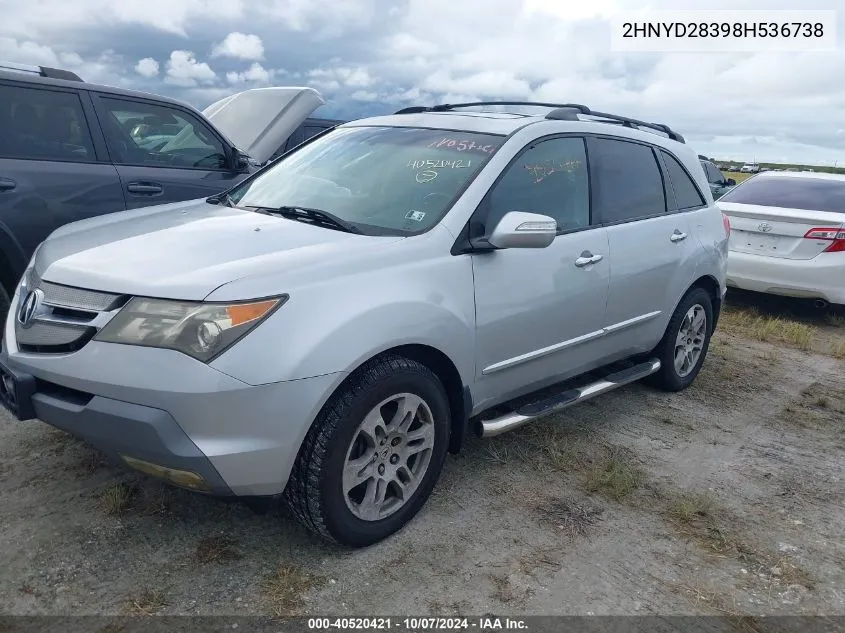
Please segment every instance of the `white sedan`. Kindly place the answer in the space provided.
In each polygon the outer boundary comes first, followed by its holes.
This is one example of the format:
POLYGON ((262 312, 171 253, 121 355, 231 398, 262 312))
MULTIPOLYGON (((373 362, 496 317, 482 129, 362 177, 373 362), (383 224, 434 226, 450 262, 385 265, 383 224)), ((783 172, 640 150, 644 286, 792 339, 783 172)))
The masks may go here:
POLYGON ((748 179, 716 201, 731 225, 727 278, 728 286, 777 295, 815 299, 818 306, 845 304, 845 175, 801 172, 765 172, 748 179))

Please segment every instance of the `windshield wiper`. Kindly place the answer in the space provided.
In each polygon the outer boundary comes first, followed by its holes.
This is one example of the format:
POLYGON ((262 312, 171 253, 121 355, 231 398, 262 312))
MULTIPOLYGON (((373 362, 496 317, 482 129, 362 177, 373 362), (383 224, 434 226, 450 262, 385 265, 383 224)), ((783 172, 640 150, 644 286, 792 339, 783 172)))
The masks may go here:
POLYGON ((245 208, 264 213, 279 215, 286 218, 297 220, 309 220, 342 231, 355 234, 360 234, 363 232, 357 226, 329 212, 318 209, 305 207, 293 206, 268 207, 243 205, 245 208))

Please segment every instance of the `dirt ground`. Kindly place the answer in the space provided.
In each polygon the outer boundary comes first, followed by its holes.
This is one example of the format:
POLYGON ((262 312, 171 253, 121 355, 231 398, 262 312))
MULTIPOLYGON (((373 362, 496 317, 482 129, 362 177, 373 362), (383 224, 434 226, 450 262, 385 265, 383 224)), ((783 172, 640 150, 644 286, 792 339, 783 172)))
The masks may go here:
POLYGON ((492 612, 514 614, 845 614, 845 318, 799 305, 731 294, 729 308, 698 381, 687 392, 667 395, 636 384, 493 440, 471 439, 463 454, 450 457, 434 497, 401 533, 367 550, 352 551, 323 544, 278 512, 258 516, 248 509, 168 487, 104 463, 85 445, 39 422, 15 423, 0 415, 0 614, 245 614, 474 615, 492 612))

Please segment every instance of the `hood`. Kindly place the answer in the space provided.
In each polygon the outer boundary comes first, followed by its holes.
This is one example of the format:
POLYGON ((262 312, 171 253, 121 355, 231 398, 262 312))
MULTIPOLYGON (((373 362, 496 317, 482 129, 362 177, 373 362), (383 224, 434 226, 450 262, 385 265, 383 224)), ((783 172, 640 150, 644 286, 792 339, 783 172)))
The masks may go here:
POLYGON ((261 164, 265 163, 285 142, 296 129, 319 107, 326 102, 315 89, 304 87, 269 87, 252 89, 234 94, 214 103, 203 110, 203 114, 242 151, 261 164))
POLYGON ((273 271, 285 271, 325 262, 352 258, 404 238, 356 235, 246 210, 209 204, 202 200, 111 214, 67 225, 53 233, 37 252, 35 271, 42 279, 60 284, 115 293, 184 300, 202 300, 221 285, 240 279, 273 271))

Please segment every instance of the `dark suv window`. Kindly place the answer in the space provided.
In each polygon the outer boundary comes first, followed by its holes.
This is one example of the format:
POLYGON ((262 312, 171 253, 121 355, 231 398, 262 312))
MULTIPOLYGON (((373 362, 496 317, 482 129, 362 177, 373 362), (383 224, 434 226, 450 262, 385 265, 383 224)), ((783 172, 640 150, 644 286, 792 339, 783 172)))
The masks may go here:
POLYGON ((702 161, 702 166, 704 167, 705 173, 709 183, 718 184, 722 184, 724 180, 722 173, 710 162, 702 161))
POLYGON ((28 88, 0 84, 0 156, 32 159, 83 162, 95 160, 92 141, 79 97, 75 92, 28 88))
POLYGON ((226 170, 227 166, 226 151, 222 142, 197 118, 182 110, 154 104, 102 97, 100 101, 105 109, 105 119, 103 126, 112 160, 119 164, 170 167, 213 169, 226 170))
POLYGON ((698 189, 686 171, 676 159, 668 153, 661 150, 662 157, 667 170, 671 188, 674 192, 677 209, 681 210, 685 209, 701 207, 705 204, 703 199, 698 189))
POLYGON ((538 143, 521 154, 507 169, 487 199, 487 217, 485 223, 487 231, 491 231, 506 213, 514 211, 530 212, 547 215, 557 220, 559 232, 590 226, 589 186, 584 139, 567 137, 547 140, 538 143))
POLYGON ((636 143, 619 140, 598 138, 590 140, 590 165, 593 176, 594 206, 595 212, 602 223, 609 223, 632 220, 666 212, 666 203, 662 176, 652 149, 648 146, 636 143))

